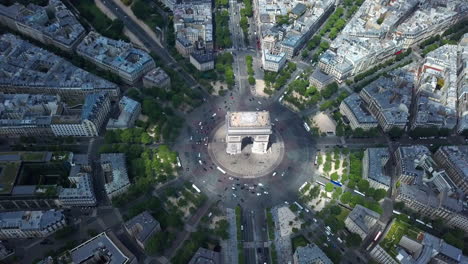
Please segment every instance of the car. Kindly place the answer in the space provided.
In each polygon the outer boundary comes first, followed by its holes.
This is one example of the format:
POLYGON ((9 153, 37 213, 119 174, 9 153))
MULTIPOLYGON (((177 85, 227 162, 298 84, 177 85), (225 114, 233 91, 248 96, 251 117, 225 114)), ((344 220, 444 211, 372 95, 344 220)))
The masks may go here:
POLYGON ((237 195, 233 193, 234 194, 232 194, 234 198, 237 198, 237 195))
POLYGON ((306 208, 303 209, 308 213, 310 212, 310 210, 306 208))
POLYGON ((256 193, 257 196, 261 196, 261 193, 256 193))
POLYGON ((259 104, 261 105, 262 104, 259 100, 258 103, 259 104))
POLYGON ((273 172, 272 176, 274 176, 278 173, 276 172, 277 171, 273 172))
POLYGON ((235 187, 231 187, 232 190, 236 190, 236 188, 235 187))
POLYGON ((317 223, 317 219, 313 218, 312 218, 315 223, 317 223))
POLYGON ((281 174, 281 176, 282 178, 285 174, 284 170, 281 174))
POLYGON ((264 194, 266 195, 270 194, 266 191, 264 191, 264 194))
POLYGON ((277 122, 279 122, 279 120, 277 118, 273 119, 277 122))
POLYGON ((202 165, 203 165, 202 161, 200 160, 198 160, 199 164, 202 165))
POLYGON ((258 186, 263 187, 263 184, 262 183, 258 183, 258 186))
POLYGON ((289 202, 288 201, 284 201, 285 204, 289 205, 289 202))
POLYGON ((229 180, 234 180, 234 178, 233 177, 229 177, 229 180))

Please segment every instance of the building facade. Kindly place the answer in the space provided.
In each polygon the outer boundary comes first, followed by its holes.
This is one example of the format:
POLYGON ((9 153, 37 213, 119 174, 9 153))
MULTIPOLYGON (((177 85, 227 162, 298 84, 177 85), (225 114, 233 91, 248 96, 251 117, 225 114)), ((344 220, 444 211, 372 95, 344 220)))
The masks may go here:
POLYGON ((61 211, 50 210, 48 211, 24 211, 6 212, 0 213, 0 239, 19 238, 24 238, 45 237, 61 229, 66 225, 65 221, 65 217, 61 211))

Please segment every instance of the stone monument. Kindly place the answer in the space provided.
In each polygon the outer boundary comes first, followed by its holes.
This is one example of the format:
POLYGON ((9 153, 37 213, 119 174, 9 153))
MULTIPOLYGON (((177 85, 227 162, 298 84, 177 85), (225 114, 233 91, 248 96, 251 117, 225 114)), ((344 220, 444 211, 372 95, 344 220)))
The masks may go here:
POLYGON ((270 136, 272 133, 269 111, 247 111, 245 112, 227 112, 226 117, 226 144, 227 142, 226 152, 233 155, 242 153, 242 140, 247 137, 249 137, 253 139, 252 153, 259 154, 266 154, 270 136))

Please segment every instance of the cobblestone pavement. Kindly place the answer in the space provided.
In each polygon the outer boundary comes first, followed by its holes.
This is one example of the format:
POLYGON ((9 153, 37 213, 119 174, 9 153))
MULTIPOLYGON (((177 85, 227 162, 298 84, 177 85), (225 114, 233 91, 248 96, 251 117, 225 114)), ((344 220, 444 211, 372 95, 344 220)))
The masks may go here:
POLYGON ((281 224, 279 220, 278 211, 278 207, 275 207, 271 209, 271 210, 274 222, 275 222, 275 241, 274 241, 277 253, 278 259, 278 263, 292 263, 293 260, 292 255, 292 247, 290 235, 289 235, 282 237, 281 236, 280 228, 281 224))
POLYGON ((231 175, 241 178, 254 178, 263 176, 272 173, 281 162, 284 156, 285 149, 283 141, 279 133, 275 132, 270 137, 271 144, 266 154, 254 154, 250 151, 252 145, 248 145, 242 150, 242 154, 234 155, 230 155, 226 153, 226 143, 225 141, 226 129, 224 121, 216 127, 210 139, 211 140, 208 146, 208 152, 212 160, 220 167, 231 175))
POLYGON ((227 240, 222 240, 222 242, 221 242, 224 254, 224 263, 238 263, 238 259, 237 236, 237 228, 236 221, 235 210, 230 208, 226 208, 226 216, 229 223, 229 239, 227 240))

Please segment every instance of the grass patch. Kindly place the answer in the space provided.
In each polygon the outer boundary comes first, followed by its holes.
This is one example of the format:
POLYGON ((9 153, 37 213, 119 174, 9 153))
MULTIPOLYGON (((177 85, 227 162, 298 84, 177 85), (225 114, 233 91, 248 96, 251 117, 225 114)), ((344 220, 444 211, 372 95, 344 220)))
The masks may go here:
POLYGON ((0 194, 5 194, 10 193, 14 184, 14 183, 19 171, 21 163, 19 162, 7 162, 9 163, 4 163, 0 164, 0 194))
POLYGON ((267 208, 267 217, 268 235, 270 240, 274 240, 275 238, 275 226, 272 214, 270 208, 267 208))
POLYGON ((383 240, 380 244, 384 250, 388 253, 394 258, 396 257, 398 253, 396 249, 396 246, 404 235, 405 235, 412 239, 416 240, 417 237, 421 230, 407 223, 397 220, 396 220, 383 240))
POLYGON ((42 161, 44 157, 45 153, 43 152, 25 152, 20 154, 21 156, 21 160, 26 161, 42 161))
POLYGON ((291 239, 292 240, 293 252, 299 247, 303 247, 308 245, 309 243, 309 242, 302 234, 291 239))

